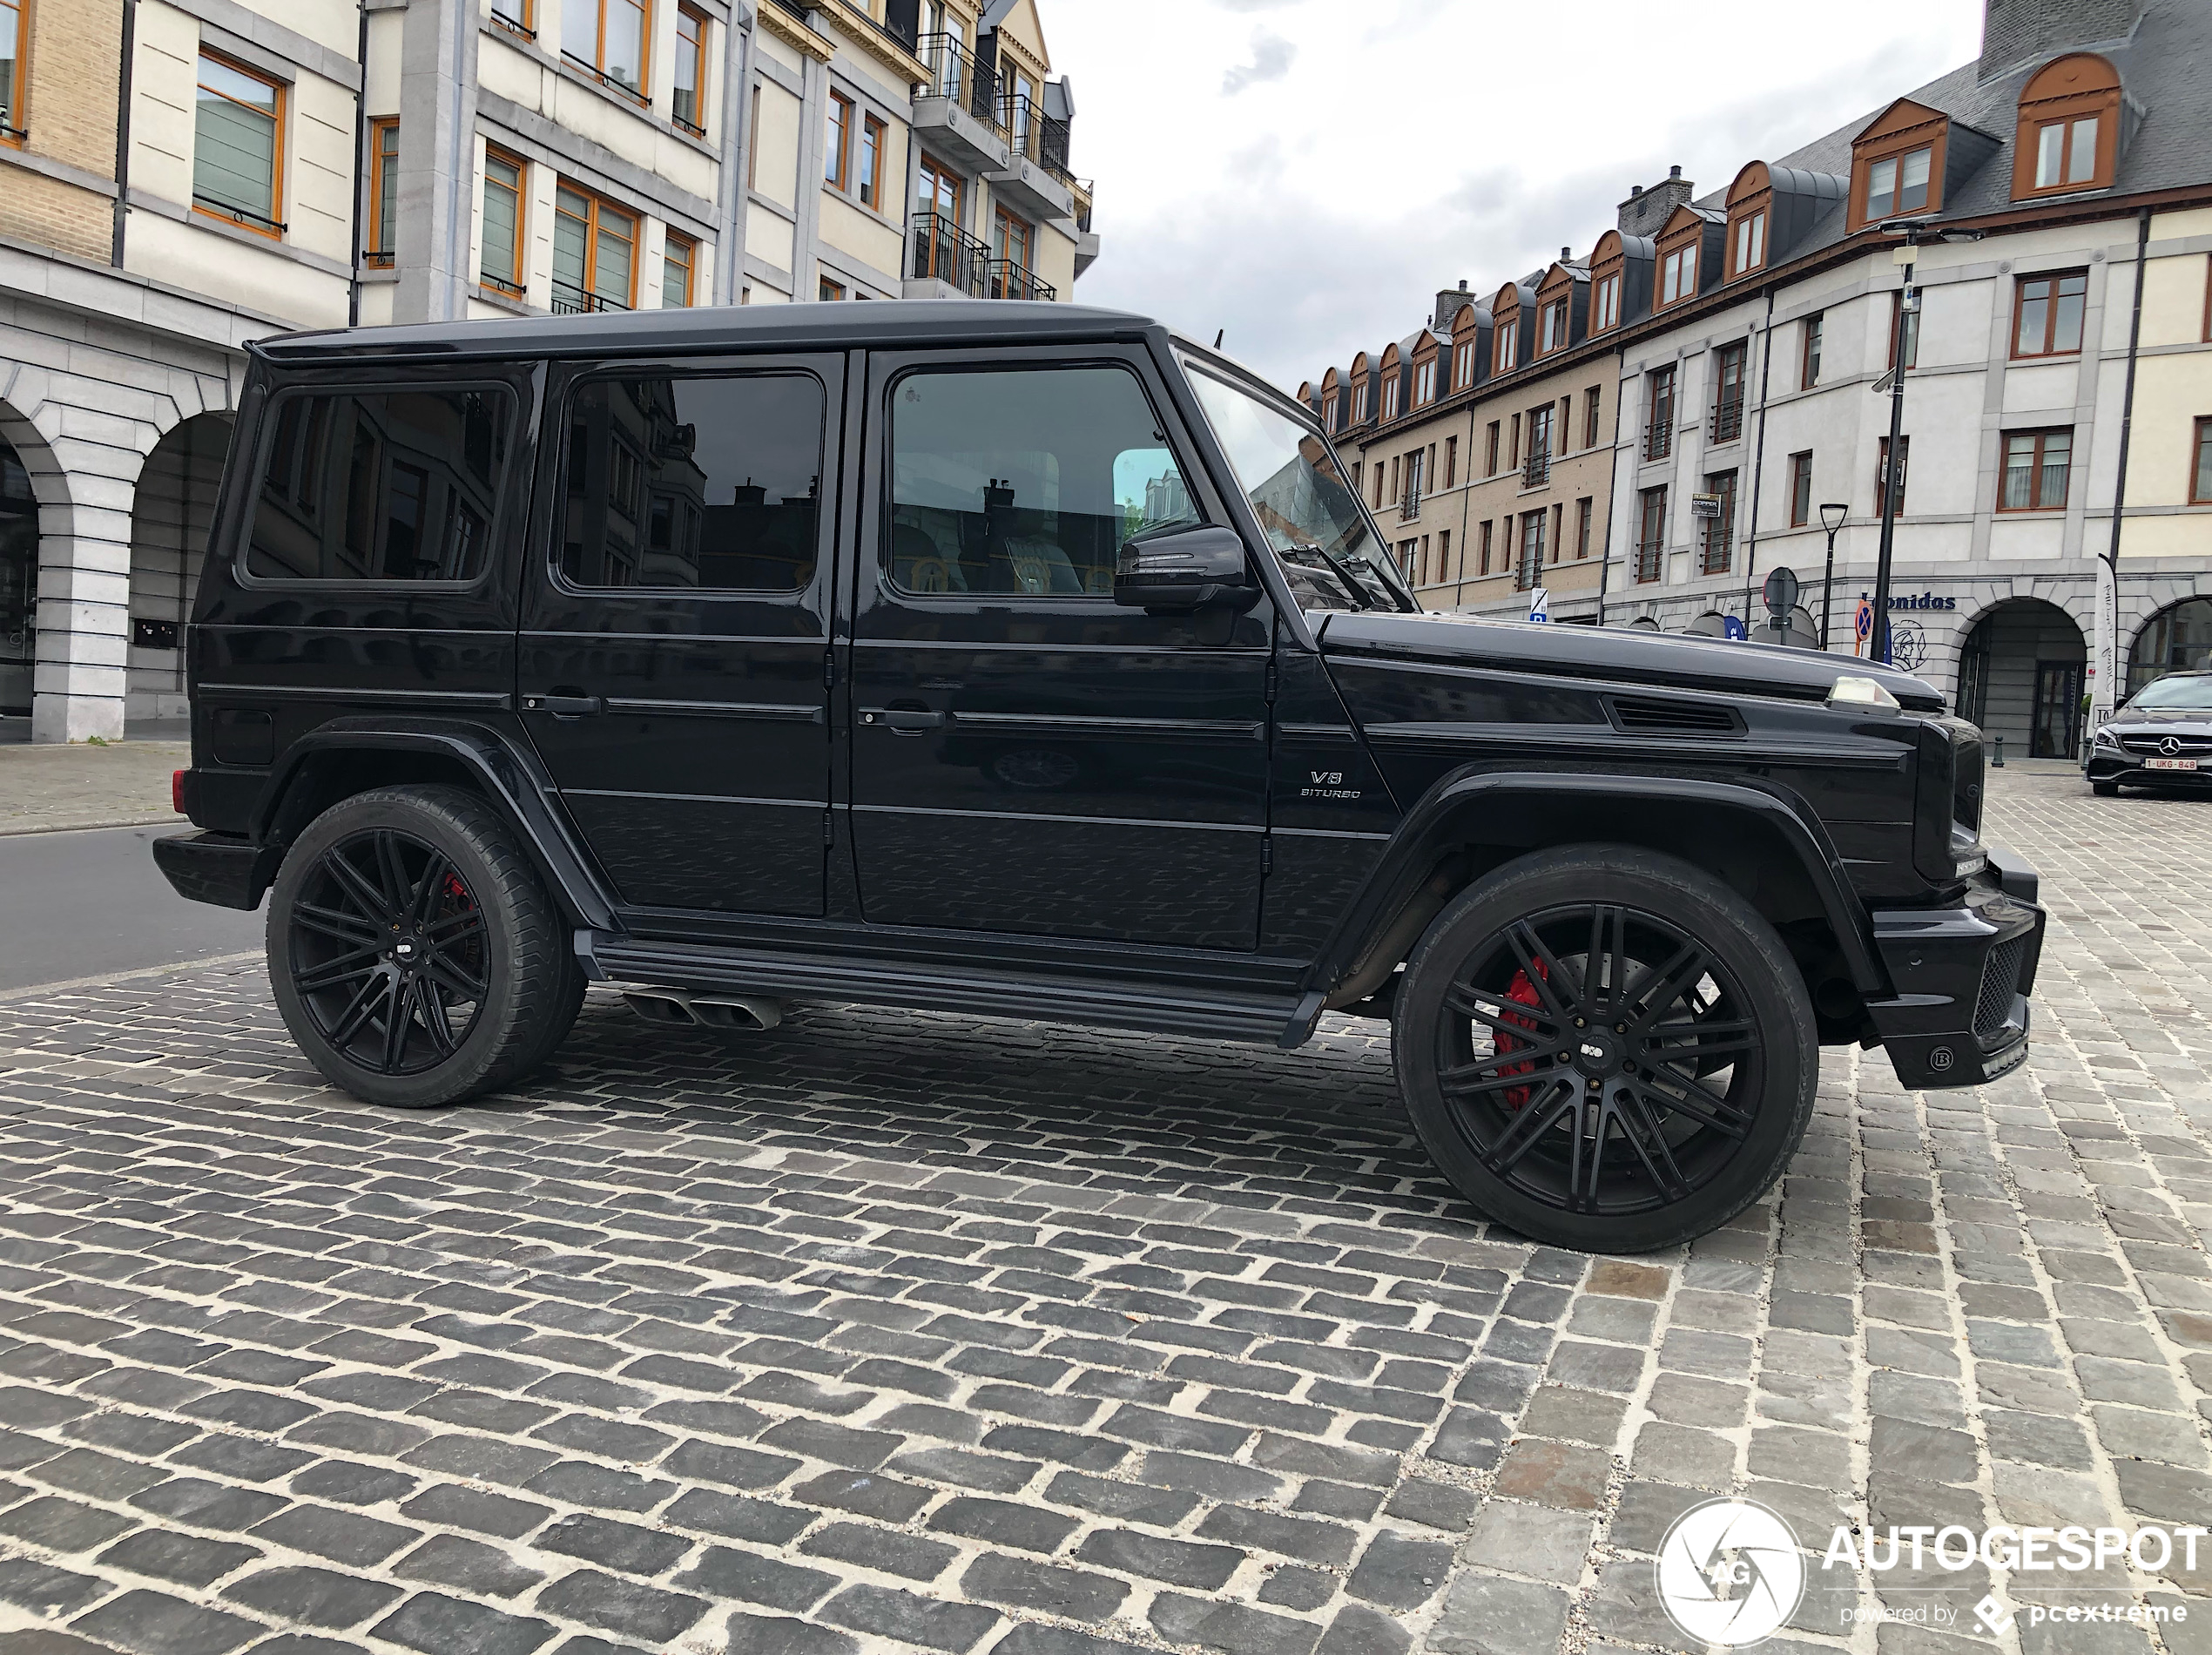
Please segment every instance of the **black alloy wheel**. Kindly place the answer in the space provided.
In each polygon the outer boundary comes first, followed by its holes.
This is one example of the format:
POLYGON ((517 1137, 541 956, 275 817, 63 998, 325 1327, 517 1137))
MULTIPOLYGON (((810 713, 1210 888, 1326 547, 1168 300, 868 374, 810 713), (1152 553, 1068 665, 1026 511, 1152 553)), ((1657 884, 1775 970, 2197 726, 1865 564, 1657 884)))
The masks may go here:
POLYGON ((453 1056, 486 996, 488 963, 482 911, 450 858, 428 842, 399 828, 381 828, 351 835, 321 852, 292 907, 289 941, 292 980, 323 1039, 347 1061, 382 1077, 418 1074, 453 1056))
POLYGON ((267 952, 275 1000, 295 1041, 328 1080, 370 1103, 426 1108, 459 1101, 519 1080, 545 1059, 568 1030, 583 1000, 583 980, 567 926, 504 823, 482 798, 455 787, 428 785, 374 789, 340 801, 312 822, 288 850, 271 893, 267 952))
POLYGON ((1418 951, 1399 991, 1395 1056, 1415 1125, 1442 1169, 1476 1206, 1527 1236, 1585 1250, 1633 1251, 1674 1244, 1722 1224, 1769 1186, 1805 1129, 1817 1069, 1817 1035, 1801 979, 1779 937, 1740 896, 1696 868, 1652 853, 1616 848, 1595 858, 1588 848, 1525 858, 1483 881, 1445 910, 1418 951))

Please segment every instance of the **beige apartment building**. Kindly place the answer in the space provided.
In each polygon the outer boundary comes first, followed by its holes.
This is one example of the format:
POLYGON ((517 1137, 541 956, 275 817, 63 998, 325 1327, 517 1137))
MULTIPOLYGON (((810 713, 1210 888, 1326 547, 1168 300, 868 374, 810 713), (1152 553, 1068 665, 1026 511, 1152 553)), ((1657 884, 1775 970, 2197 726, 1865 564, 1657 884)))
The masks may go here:
POLYGON ((0 726, 47 741, 107 737, 185 713, 182 632, 250 339, 299 328, 679 306, 968 296, 1063 301, 1098 251, 1089 186, 1070 170, 1073 92, 1052 66, 1036 0, 0 0, 0 726))

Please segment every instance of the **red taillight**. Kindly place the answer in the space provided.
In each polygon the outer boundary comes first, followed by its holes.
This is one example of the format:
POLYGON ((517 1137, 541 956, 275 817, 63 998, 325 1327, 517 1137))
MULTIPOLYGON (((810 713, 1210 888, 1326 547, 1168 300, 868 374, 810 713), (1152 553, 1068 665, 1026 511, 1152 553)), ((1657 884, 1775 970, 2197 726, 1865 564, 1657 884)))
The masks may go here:
POLYGON ((181 814, 187 814, 184 800, 185 780, 188 773, 185 768, 172 772, 172 794, 173 812, 181 814))

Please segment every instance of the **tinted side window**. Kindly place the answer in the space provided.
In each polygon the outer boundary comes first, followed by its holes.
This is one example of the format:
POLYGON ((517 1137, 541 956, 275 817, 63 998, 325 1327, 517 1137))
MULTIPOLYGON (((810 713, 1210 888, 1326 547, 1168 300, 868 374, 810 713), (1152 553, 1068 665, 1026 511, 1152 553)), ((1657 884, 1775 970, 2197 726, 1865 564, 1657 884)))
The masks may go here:
POLYGON ((886 560, 894 586, 914 593, 973 592, 1110 598, 1118 549, 1143 529, 1200 520, 1136 376, 1116 367, 975 372, 917 372, 898 382, 892 393, 892 506, 886 560))
POLYGON ((261 578, 358 581, 469 581, 483 569, 509 458, 515 405, 506 390, 484 388, 306 394, 280 397, 273 410, 273 432, 246 560, 247 573, 261 578))
POLYGON ((562 569, 568 580, 581 586, 792 592, 811 584, 816 560, 826 394, 808 375, 762 374, 721 377, 627 376, 588 381, 577 390, 568 419, 562 569))

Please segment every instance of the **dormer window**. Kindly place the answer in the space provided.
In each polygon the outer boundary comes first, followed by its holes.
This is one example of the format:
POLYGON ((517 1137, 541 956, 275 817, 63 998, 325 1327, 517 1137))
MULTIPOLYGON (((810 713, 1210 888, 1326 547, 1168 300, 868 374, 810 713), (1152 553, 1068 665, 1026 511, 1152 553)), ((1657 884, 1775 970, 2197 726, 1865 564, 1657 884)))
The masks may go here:
POLYGON ((1889 157, 1871 162, 1868 167, 1865 216, 1869 222, 1878 223, 1892 217, 1920 213, 1930 206, 1933 148, 1928 145, 1896 157, 1889 157))
POLYGON ((1595 282, 1593 301, 1593 316, 1591 327, 1593 332, 1611 328, 1619 323, 1622 276, 1617 271, 1595 282))
POLYGON ((1539 353, 1547 355, 1563 348, 1568 339, 1568 301, 1561 299, 1544 305, 1541 316, 1539 353))
POLYGON ((1696 293, 1697 244, 1693 242, 1666 254, 1662 262, 1661 305, 1672 304, 1696 293))
POLYGON ((1432 358, 1417 363, 1415 368, 1414 407, 1424 406, 1436 399, 1436 361, 1432 358))
POLYGON ((1733 227, 1731 276, 1739 276, 1761 267, 1765 260, 1765 236, 1767 215, 1764 210, 1757 210, 1737 220, 1733 227))
POLYGON ((1477 342, 1470 329, 1469 335, 1455 348, 1453 384, 1454 390, 1465 390, 1474 382, 1476 366, 1477 342))
POLYGON ((1325 431, 1334 432, 1337 429, 1337 416, 1339 402, 1339 394, 1335 389, 1325 390, 1321 397, 1320 410, 1321 420, 1325 431))
POLYGON ((2058 58, 2033 75, 2022 91, 2015 150, 2014 199, 2104 187, 2112 184, 2119 136, 2121 88, 2118 75, 2107 60, 2095 54, 2076 53, 2058 58))
POLYGON ((1496 330, 1495 367, 1500 375, 1511 370, 1517 366, 1517 349, 1519 328, 1517 315, 1496 330))
POLYGON ((1393 372, 1385 380, 1382 418, 1386 421, 1396 418, 1399 411, 1401 379, 1393 372))
POLYGON ((1591 336, 1617 328, 1628 316, 1648 306, 1652 243, 1637 238, 1633 243, 1637 257, 1631 264, 1631 244, 1616 231, 1608 230, 1599 238, 1589 258, 1590 291, 1588 332, 1591 336))

